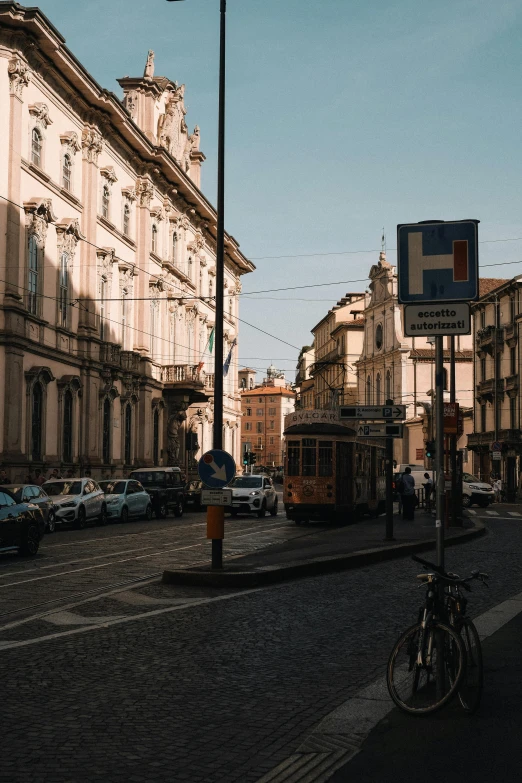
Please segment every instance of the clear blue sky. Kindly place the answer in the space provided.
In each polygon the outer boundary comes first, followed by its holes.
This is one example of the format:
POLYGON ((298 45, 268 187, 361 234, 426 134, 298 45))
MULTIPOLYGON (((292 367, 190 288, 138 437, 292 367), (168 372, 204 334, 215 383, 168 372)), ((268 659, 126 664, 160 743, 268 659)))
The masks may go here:
MULTIPOLYGON (((226 229, 238 239, 245 254, 255 260, 257 271, 243 279, 244 291, 364 279, 377 257, 382 227, 386 231, 389 261, 395 261, 395 224, 427 219, 479 218, 481 241, 522 237, 521 168, 522 0, 439 0, 435 3, 397 0, 228 0, 226 229), (313 253, 318 256, 261 260, 255 258, 313 253), (328 255, 322 254, 375 249, 374 253, 328 255)), ((219 0, 187 0, 182 4, 156 0, 40 0, 39 6, 65 37, 71 50, 102 85, 120 94, 115 78, 142 73, 148 48, 156 51, 156 73, 185 83, 188 126, 200 125, 205 162, 201 189, 215 204, 219 0)), ((364 290, 364 281, 268 295, 264 297, 285 297, 285 301, 243 297, 240 316, 298 347, 311 341, 310 329, 345 291, 364 290)), ((272 361, 292 378, 298 351, 243 325, 240 332, 241 363, 263 369, 272 361)), ((521 260, 519 265, 483 267, 482 276, 509 277, 522 272, 522 239, 515 242, 482 242, 480 265, 521 260)))

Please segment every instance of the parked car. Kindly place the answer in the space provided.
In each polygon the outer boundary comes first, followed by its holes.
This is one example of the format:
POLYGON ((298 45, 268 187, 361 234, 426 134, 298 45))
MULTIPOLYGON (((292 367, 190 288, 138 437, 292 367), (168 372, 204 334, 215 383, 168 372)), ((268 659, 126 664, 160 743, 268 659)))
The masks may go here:
POLYGON ((23 555, 33 556, 37 554, 40 541, 44 534, 45 528, 44 516, 40 508, 33 503, 21 502, 4 486, 0 486, 0 552, 17 551, 23 555))
POLYGON ((95 520, 101 525, 105 525, 107 521, 107 512, 104 492, 96 482, 89 477, 74 479, 54 479, 46 481, 43 485, 43 489, 53 500, 56 519, 57 523, 63 524, 68 523, 72 524, 79 529, 84 529, 88 521, 95 520))
POLYGON ((463 473, 462 496, 462 503, 464 507, 468 508, 474 504, 477 504, 482 507, 486 507, 494 501, 495 495, 494 490, 491 484, 483 481, 468 473, 463 473))
POLYGON ((41 509, 44 519, 46 532, 53 533, 56 528, 56 517, 52 500, 41 486, 30 484, 12 484, 10 485, 4 485, 14 496, 18 502, 23 502, 35 504, 41 509))
POLYGON ((184 505, 186 509, 191 508, 196 511, 200 511, 206 507, 202 505, 201 498, 201 494, 204 487, 203 482, 199 480, 193 480, 186 485, 184 493, 184 505))
POLYGON ((152 506, 150 496, 139 482, 134 480, 108 480, 100 481, 99 485, 104 492, 107 511, 107 517, 110 519, 117 518, 123 523, 127 522, 129 518, 144 517, 149 521, 152 517, 152 506))
POLYGON ((231 512, 232 516, 237 516, 238 513, 256 513, 259 518, 263 518, 268 510, 273 517, 277 514, 278 508, 278 497, 273 485, 272 480, 267 476, 253 474, 255 475, 248 475, 236 476, 228 486, 232 491, 232 506, 226 508, 231 512))
POLYGON ((139 482, 150 496, 152 507, 157 518, 165 518, 171 509, 176 517, 181 517, 184 509, 184 486, 181 476, 181 471, 179 467, 164 467, 162 468, 145 468, 130 472, 130 478, 139 482))

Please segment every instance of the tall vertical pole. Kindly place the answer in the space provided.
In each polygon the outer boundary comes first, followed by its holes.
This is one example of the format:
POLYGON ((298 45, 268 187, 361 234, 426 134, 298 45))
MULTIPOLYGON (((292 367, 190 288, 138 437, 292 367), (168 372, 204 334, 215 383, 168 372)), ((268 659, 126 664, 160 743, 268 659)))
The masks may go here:
MULTIPOLYGON (((386 468, 386 514, 385 541, 394 541, 393 510, 393 438, 387 436, 386 441, 385 468, 386 468)), ((393 401, 387 398, 386 403, 387 407, 393 405, 393 401)))
MULTIPOLYGON (((225 82, 226 0, 220 0, 220 46, 219 69, 219 82, 218 145, 217 207, 216 262, 216 284, 215 309, 216 313, 215 334, 215 369, 214 402, 213 449, 222 449, 223 441, 223 370, 224 358, 223 354, 224 308, 224 176, 225 154, 225 82)), ((212 568, 218 569, 222 568, 223 547, 221 538, 212 537, 212 568)), ((220 511, 224 518, 224 510, 221 506, 220 511)))
MULTIPOLYGON (((458 491, 457 480, 457 448, 458 432, 450 435, 450 455, 451 477, 451 517, 452 525, 456 527, 460 514, 460 506, 461 502, 458 491)), ((455 336, 450 336, 450 403, 456 403, 456 380, 455 357, 455 336)), ((459 419, 457 415, 457 432, 459 419)))
POLYGON ((443 337, 438 335, 435 339, 435 397, 436 451, 436 543, 437 565, 444 568, 444 529, 443 525, 445 484, 444 479, 444 443, 443 372, 443 337))

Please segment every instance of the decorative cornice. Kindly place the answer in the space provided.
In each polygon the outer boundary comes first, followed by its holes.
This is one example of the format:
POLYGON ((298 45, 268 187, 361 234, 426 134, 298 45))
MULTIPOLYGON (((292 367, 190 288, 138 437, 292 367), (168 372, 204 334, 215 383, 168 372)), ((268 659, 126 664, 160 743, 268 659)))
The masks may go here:
POLYGON ((64 218, 57 222, 55 226, 57 234, 57 243, 59 251, 68 253, 73 256, 79 241, 87 239, 81 232, 78 218, 64 218))
POLYGON ((36 124, 44 130, 46 130, 49 125, 53 123, 49 115, 49 109, 46 103, 38 103, 32 104, 28 107, 30 115, 35 118, 36 124))
POLYGON ((82 149, 77 133, 73 131, 68 132, 60 135, 60 140, 61 144, 65 147, 67 152, 73 155, 82 149))
POLYGON ((10 92, 11 95, 15 95, 20 98, 22 97, 23 90, 29 83, 31 76, 31 72, 26 62, 19 57, 16 56, 9 60, 8 69, 10 92))
POLYGON ((97 164, 99 155, 103 148, 103 139, 97 128, 90 126, 85 126, 82 133, 82 138, 81 142, 83 151, 83 158, 89 162, 97 164))
POLYGON ((48 198, 37 198, 35 197, 23 203, 23 207, 26 214, 35 216, 37 215, 48 223, 57 221, 57 216, 53 213, 52 204, 52 200, 48 198))
POLYGON ((137 198, 135 189, 129 186, 122 188, 122 195, 127 201, 134 202, 137 198))
POLYGON ((150 208, 150 203, 154 194, 154 187, 151 179, 148 175, 144 177, 139 177, 136 182, 136 193, 139 206, 150 208))
POLYGON ((105 178, 111 185, 117 181, 117 177, 113 166, 107 166, 100 169, 101 176, 105 178))

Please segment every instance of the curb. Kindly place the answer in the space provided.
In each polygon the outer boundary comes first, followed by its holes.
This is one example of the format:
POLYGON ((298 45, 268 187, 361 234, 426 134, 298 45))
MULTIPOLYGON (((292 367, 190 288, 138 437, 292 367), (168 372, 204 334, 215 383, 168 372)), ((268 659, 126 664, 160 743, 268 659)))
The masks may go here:
MULTIPOLYGON (((272 566, 261 566, 255 569, 239 570, 241 566, 230 566, 222 571, 211 571, 209 565, 194 569, 164 570, 162 580, 163 584, 198 586, 248 588, 268 585, 283 581, 337 572, 361 567, 401 557, 408 554, 426 551, 433 548, 436 544, 435 538, 396 545, 357 551, 350 554, 320 557, 297 562, 290 562, 272 566)), ((486 533, 486 525, 477 521, 474 528, 448 536, 445 540, 445 547, 463 543, 486 533)))

